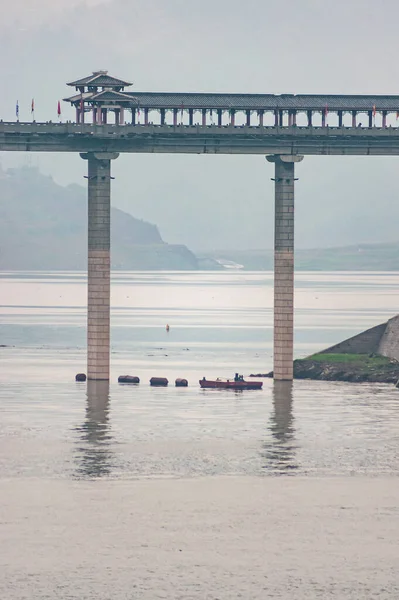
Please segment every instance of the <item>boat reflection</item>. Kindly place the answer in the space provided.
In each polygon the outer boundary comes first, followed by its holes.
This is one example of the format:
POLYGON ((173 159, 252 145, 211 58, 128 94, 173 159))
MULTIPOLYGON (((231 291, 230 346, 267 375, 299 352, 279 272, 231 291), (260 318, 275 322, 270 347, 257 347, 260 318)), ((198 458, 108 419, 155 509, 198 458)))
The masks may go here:
POLYGON ((274 472, 277 474, 285 474, 299 467, 295 462, 295 433, 293 411, 293 381, 274 381, 273 388, 273 407, 268 428, 271 434, 271 440, 264 443, 263 447, 262 456, 267 460, 263 468, 274 472))
POLYGON ((76 429, 80 433, 79 440, 79 444, 77 450, 78 462, 77 477, 90 477, 90 478, 106 476, 110 474, 113 464, 113 458, 110 446, 112 439, 109 430, 109 408, 110 402, 108 381, 87 381, 87 393, 86 416, 85 421, 82 426, 76 429))

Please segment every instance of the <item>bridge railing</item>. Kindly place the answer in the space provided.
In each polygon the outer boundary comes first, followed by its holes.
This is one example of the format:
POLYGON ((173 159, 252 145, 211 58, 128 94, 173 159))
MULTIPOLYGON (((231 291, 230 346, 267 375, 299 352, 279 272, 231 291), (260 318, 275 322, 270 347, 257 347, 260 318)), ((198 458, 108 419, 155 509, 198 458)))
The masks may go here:
POLYGON ((108 124, 94 124, 90 123, 80 124, 73 122, 56 123, 48 122, 38 122, 0 121, 0 134, 39 134, 73 135, 82 134, 103 136, 110 135, 124 136, 135 133, 169 133, 173 132, 178 134, 211 132, 221 135, 226 134, 262 134, 275 135, 287 134, 293 136, 311 135, 322 136, 338 135, 365 136, 381 135, 388 136, 397 136, 399 132, 399 127, 371 127, 361 126, 353 127, 341 126, 310 126, 292 125, 288 126, 242 125, 227 124, 220 126, 216 124, 206 125, 196 124, 192 125, 182 124, 175 125, 167 124, 126 124, 122 125, 108 124))

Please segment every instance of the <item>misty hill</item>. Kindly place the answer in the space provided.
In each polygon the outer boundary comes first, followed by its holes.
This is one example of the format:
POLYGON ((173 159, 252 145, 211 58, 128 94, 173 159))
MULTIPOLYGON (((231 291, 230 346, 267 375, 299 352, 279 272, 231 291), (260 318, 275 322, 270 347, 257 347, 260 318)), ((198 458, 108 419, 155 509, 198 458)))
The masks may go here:
MULTIPOLYGON (((87 193, 84 188, 75 184, 64 187, 57 185, 52 179, 41 174, 38 169, 25 167, 17 169, 10 169, 6 172, 0 169, 0 270, 83 270, 87 268, 87 193)), ((139 220, 116 208, 111 208, 111 234, 112 244, 111 259, 113 268, 126 269, 198 269, 198 263, 195 255, 184 246, 166 244, 162 239, 157 227, 147 222, 139 220)))
MULTIPOLYGON (((364 244, 333 248, 301 249, 295 249, 295 270, 324 271, 333 270, 338 271, 342 270, 365 271, 394 271, 399 270, 399 242, 383 244, 364 244)), ((251 250, 245 251, 223 250, 204 255, 222 261, 232 261, 246 270, 273 270, 273 260, 274 254, 272 250, 251 250)))

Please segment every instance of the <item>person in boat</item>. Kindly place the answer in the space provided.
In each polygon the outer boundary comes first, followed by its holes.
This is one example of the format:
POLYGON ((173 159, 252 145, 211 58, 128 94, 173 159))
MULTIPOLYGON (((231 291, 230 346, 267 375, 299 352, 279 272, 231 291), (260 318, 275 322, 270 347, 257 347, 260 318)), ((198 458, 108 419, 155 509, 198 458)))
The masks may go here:
POLYGON ((243 375, 239 375, 238 373, 235 373, 234 381, 236 382, 241 381, 243 381, 243 375))

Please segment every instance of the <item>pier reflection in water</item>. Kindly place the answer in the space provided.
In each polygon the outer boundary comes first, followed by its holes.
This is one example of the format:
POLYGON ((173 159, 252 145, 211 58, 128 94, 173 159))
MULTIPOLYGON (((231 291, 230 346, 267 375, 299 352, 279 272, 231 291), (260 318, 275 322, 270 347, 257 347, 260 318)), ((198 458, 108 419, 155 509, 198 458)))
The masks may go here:
POLYGON ((110 408, 109 385, 109 381, 87 381, 87 392, 86 417, 82 426, 76 429, 79 433, 79 441, 77 451, 77 460, 78 464, 77 473, 77 477, 95 477, 108 476, 112 470, 113 462, 113 456, 110 448, 112 441, 112 436, 110 435, 109 412, 110 408))
POLYGON ((274 381, 273 386, 273 409, 271 414, 268 428, 271 434, 271 440, 264 443, 262 455, 266 460, 263 468, 269 470, 282 474, 287 473, 298 468, 295 455, 295 433, 293 411, 293 381, 274 381))

